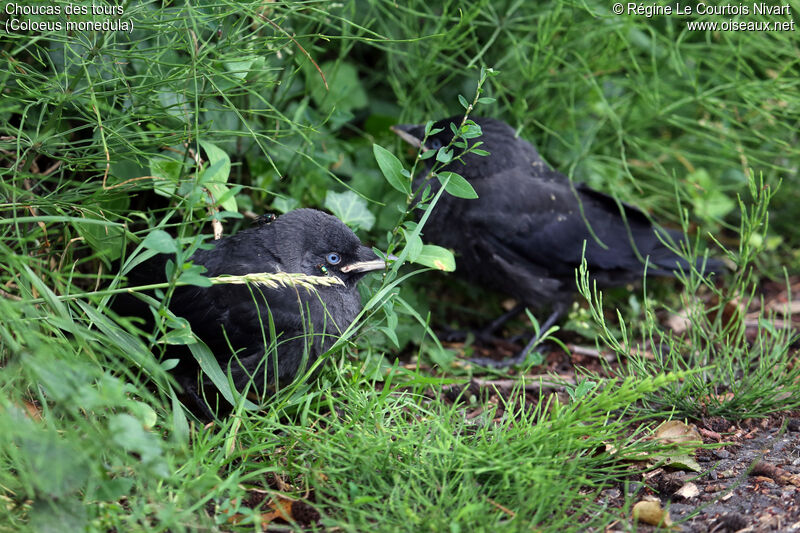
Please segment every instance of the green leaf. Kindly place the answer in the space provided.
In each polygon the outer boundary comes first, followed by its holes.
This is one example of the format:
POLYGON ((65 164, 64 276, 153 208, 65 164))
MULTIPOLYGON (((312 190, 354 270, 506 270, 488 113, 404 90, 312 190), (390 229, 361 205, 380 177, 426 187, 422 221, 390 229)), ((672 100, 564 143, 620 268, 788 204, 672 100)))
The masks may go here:
POLYGON ((456 353, 452 350, 450 350, 442 347, 432 346, 426 350, 427 354, 431 361, 440 367, 445 368, 450 367, 456 358, 456 353))
POLYGON ((189 443, 190 429, 186 416, 174 390, 170 387, 170 394, 173 412, 173 436, 178 442, 185 443, 189 443))
POLYGON ((238 212, 238 207, 235 195, 232 192, 226 185, 220 183, 210 182, 205 185, 205 186, 211 194, 214 199, 216 205, 218 205, 227 211, 238 212))
POLYGON ((205 270, 199 265, 193 265, 189 268, 185 269, 181 272, 180 281, 189 284, 201 287, 210 287, 213 285, 210 279, 202 274, 205 270))
POLYGON ((145 239, 142 244, 147 249, 155 251, 159 253, 165 253, 169 254, 178 252, 178 247, 173 237, 163 230, 157 229, 150 232, 145 239))
POLYGON ((403 229, 407 243, 406 248, 408 249, 408 253, 407 260, 414 262, 418 258, 423 248, 423 243, 421 238, 418 233, 413 235, 410 231, 403 229))
POLYGON ((158 339, 159 343, 171 345, 187 345, 195 342, 189 322, 185 318, 176 316, 169 311, 166 312, 167 320, 167 327, 169 328, 163 336, 158 339))
POLYGON ((236 199, 234 195, 230 193, 230 189, 225 185, 230 177, 231 164, 229 156, 221 149, 212 143, 205 141, 199 141, 207 156, 210 164, 201 172, 198 180, 211 194, 217 204, 225 210, 233 212, 238 212, 238 207, 236 199))
POLYGON ((226 61, 223 63, 227 71, 230 75, 239 79, 245 79, 249 73, 253 64, 257 60, 256 56, 235 61, 226 61))
POLYGON ((436 161, 446 164, 452 160, 453 156, 453 151, 445 147, 441 147, 436 154, 436 161))
POLYGON ((230 171, 230 159, 226 152, 218 147, 214 144, 208 141, 202 140, 198 142, 205 152, 209 162, 213 165, 213 164, 221 161, 227 164, 227 168, 225 174, 224 179, 219 181, 226 182, 230 171))
POLYGON ((483 104, 489 104, 493 103, 497 100, 496 99, 491 97, 481 97, 478 99, 478 103, 483 104))
POLYGON ((446 191, 453 196, 466 199, 476 199, 478 196, 471 184, 464 178, 458 174, 451 172, 440 172, 437 176, 441 184, 444 186, 446 191))
POLYGON ((450 250, 436 245, 424 244, 416 259, 412 262, 448 272, 454 271, 456 267, 454 255, 450 250))
POLYGON ((141 421, 129 414, 118 414, 110 418, 109 423, 109 430, 115 443, 124 449, 130 451, 137 453, 143 463, 148 463, 157 459, 162 453, 162 441, 152 433, 146 430, 141 421))
POLYGON ((376 329, 383 332, 386 337, 391 341, 394 346, 398 349, 400 348, 399 341, 395 330, 390 327, 381 326, 376 329))
POLYGON ((468 121, 461 129, 461 137, 465 139, 470 139, 480 137, 483 135, 481 127, 472 121, 468 121))
POLYGON ((327 79, 328 89, 323 83, 320 74, 315 67, 305 61, 303 70, 306 76, 306 86, 309 90, 312 98, 322 111, 327 113, 335 106, 340 112, 349 113, 355 109, 366 107, 368 103, 368 96, 359 78, 357 66, 343 61, 328 61, 320 65, 320 69, 327 79))
POLYGON ((153 189, 158 195, 170 197, 174 194, 178 184, 182 168, 181 162, 168 157, 157 156, 149 159, 150 175, 162 179, 153 180, 153 189))
POLYGON ((697 460, 696 460, 688 454, 681 454, 679 455, 670 456, 665 459, 664 464, 672 468, 697 472, 701 472, 703 469, 697 460))
POLYGON ((368 210, 366 201, 352 191, 345 191, 341 193, 337 193, 329 190, 326 195, 324 206, 349 226, 369 231, 373 226, 375 222, 375 216, 368 210))
POLYGON ((83 224, 79 222, 74 222, 73 225, 78 232, 98 254, 111 261, 118 259, 122 254, 125 242, 123 238, 124 232, 123 228, 118 225, 109 222, 107 225, 95 224, 83 224))
POLYGON ((386 179, 393 188, 407 195, 411 195, 411 185, 410 180, 403 175, 403 166, 396 156, 378 144, 373 144, 373 153, 380 169, 386 179))
POLYGON ((469 108, 469 104, 465 97, 459 94, 458 97, 459 103, 466 109, 468 109, 469 108))
MULTIPOLYGON (((222 395, 231 405, 236 405, 235 398, 241 397, 239 393, 231 388, 229 382, 214 355, 208 347, 202 341, 188 345, 190 351, 204 373, 206 374, 222 395)), ((244 405, 246 409, 254 409, 258 407, 248 400, 244 399, 244 405)))
POLYGON ((272 203, 271 208, 281 213, 286 213, 295 209, 299 207, 300 204, 299 201, 294 198, 281 196, 277 196, 272 203))

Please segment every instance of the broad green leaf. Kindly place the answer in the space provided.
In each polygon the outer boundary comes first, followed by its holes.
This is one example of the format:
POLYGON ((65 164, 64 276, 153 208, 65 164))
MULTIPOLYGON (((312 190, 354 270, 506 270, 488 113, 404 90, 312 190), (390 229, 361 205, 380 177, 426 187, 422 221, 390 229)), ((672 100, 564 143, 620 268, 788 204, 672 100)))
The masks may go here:
POLYGON ((181 172, 182 166, 181 162, 167 157, 158 156, 149 159, 150 175, 162 179, 153 180, 153 189, 157 194, 168 197, 174 194, 178 184, 181 172))
POLYGON ((373 152, 379 167, 384 176, 391 186, 397 190, 407 195, 411 194, 411 184, 409 179, 402 174, 403 168, 402 163, 390 152, 378 144, 373 144, 373 152))
POLYGON ((428 356, 432 362, 443 368, 450 367, 456 358, 456 353, 452 350, 447 349, 439 346, 430 346, 426 351, 428 356))
MULTIPOLYGON (((86 506, 76 497, 72 495, 60 499, 47 498, 35 500, 29 511, 29 522, 26 529, 42 533, 50 533, 66 531, 84 531, 88 529, 88 524, 86 506)), ((65 458, 67 462, 72 458, 65 458)))
POLYGON ((176 92, 165 88, 158 91, 158 98, 165 112, 186 124, 191 124, 194 119, 194 115, 187 101, 185 94, 181 92, 176 92))
POLYGON ((458 174, 451 172, 442 172, 437 175, 437 177, 444 187, 446 191, 453 196, 466 199, 473 199, 478 198, 478 196, 471 184, 464 178, 458 174))
POLYGON ((96 252, 108 260, 113 261, 119 258, 122 254, 124 246, 124 241, 123 237, 124 231, 121 226, 111 223, 106 225, 94 224, 83 224, 75 221, 74 225, 80 236, 83 237, 96 252))
POLYGON ((294 198, 281 196, 277 196, 274 200, 271 206, 273 209, 281 213, 286 213, 295 209, 300 205, 298 200, 294 198))
POLYGON ((468 121, 461 129, 461 138, 468 139, 477 138, 482 136, 482 131, 481 127, 472 121, 468 121))
POLYGON ((227 71, 230 75, 239 79, 245 79, 251 69, 252 65, 256 60, 255 56, 254 57, 246 58, 236 61, 226 61, 223 63, 227 71))
POLYGON ((129 414, 117 414, 110 418, 109 423, 109 428, 113 441, 124 449, 138 454, 140 459, 144 463, 148 463, 157 459, 162 455, 162 441, 154 434, 146 430, 142 422, 135 417, 129 414))
POLYGON ((157 229, 150 232, 144 240, 142 244, 145 248, 160 253, 175 253, 178 251, 178 247, 173 237, 163 230, 157 229))
POLYGON ((448 149, 445 147, 441 147, 436 153, 436 161, 446 164, 450 162, 453 157, 453 153, 452 149, 448 149))
POLYGON ((209 162, 213 165, 214 164, 221 161, 227 165, 224 174, 224 179, 214 181, 227 182, 228 176, 230 172, 230 159, 226 152, 218 147, 214 144, 208 141, 201 141, 199 143, 205 152, 209 162))
POLYGON ((424 244, 416 259, 412 262, 430 267, 449 272, 454 271, 456 267, 454 255, 450 250, 436 245, 424 244))
POLYGON ((216 204, 223 208, 225 211, 238 212, 238 205, 235 196, 227 186, 223 184, 214 182, 209 182, 205 186, 214 198, 216 204))
POLYGON ((349 226, 369 231, 375 223, 375 216, 371 213, 367 207, 366 201, 352 191, 345 191, 341 193, 337 193, 329 190, 326 195, 324 206, 349 226))
POLYGON ((406 247, 408 249, 408 253, 407 260, 414 262, 418 258, 423 248, 423 242, 419 234, 412 234, 411 232, 404 229, 405 238, 407 242, 406 247))
POLYGON ((198 177, 198 183, 206 187, 209 183, 224 184, 227 182, 230 166, 229 161, 227 167, 224 161, 219 160, 209 164, 201 171, 198 177))
POLYGON ((170 312, 167 312, 167 321, 168 331, 160 338, 158 342, 170 345, 187 345, 193 343, 194 339, 189 322, 185 318, 176 316, 170 312))
POLYGON ((207 156, 210 164, 200 174, 198 182, 208 189, 217 204, 227 211, 238 212, 238 207, 236 199, 233 194, 228 194, 230 189, 225 185, 229 178, 231 167, 230 158, 224 151, 208 141, 199 141, 207 156))
POLYGON ((193 264, 189 267, 182 270, 179 281, 201 287, 208 287, 212 286, 212 282, 208 277, 203 275, 205 269, 200 265, 193 264))
POLYGON ((368 103, 367 94, 358 75, 358 69, 352 64, 342 61, 328 61, 320 65, 320 69, 326 77, 328 88, 326 89, 316 68, 304 62, 304 71, 307 81, 307 86, 313 99, 322 110, 327 113, 335 106, 340 112, 349 113, 355 109, 366 107, 368 103))

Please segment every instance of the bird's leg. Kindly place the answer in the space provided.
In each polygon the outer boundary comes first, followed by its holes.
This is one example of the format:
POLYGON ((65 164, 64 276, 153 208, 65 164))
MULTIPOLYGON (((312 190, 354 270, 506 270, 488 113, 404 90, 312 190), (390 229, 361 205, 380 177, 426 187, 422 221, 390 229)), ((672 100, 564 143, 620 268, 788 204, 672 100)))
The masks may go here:
POLYGON ((562 313, 564 306, 556 305, 553 311, 540 327, 539 330, 528 343, 523 350, 513 357, 501 360, 496 360, 488 358, 477 358, 469 359, 470 362, 483 366, 495 368, 505 368, 523 363, 530 352, 541 339, 544 334, 554 325, 562 313))
MULTIPOLYGON (((494 335, 504 324, 518 315, 524 310, 525 306, 521 303, 516 305, 509 311, 505 313, 482 328, 474 332, 476 338, 489 344, 495 340, 494 335)), ((456 330, 447 328, 441 338, 448 342, 462 342, 467 339, 468 331, 456 330)))
POLYGON ((505 313, 493 321, 480 331, 481 333, 491 337, 497 330, 510 320, 514 318, 518 315, 525 309, 525 305, 522 303, 518 303, 509 311, 505 313))

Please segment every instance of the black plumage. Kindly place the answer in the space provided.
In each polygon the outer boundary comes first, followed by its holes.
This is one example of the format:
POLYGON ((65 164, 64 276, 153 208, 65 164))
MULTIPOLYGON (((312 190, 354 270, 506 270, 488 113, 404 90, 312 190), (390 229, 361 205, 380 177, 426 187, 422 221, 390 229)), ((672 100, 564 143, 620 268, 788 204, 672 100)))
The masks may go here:
MULTIPOLYGON (((283 272, 319 276, 336 276, 343 285, 316 285, 314 292, 298 286, 270 288, 257 284, 222 284, 209 287, 184 286, 176 287, 168 308, 176 315, 187 319, 193 331, 208 346, 224 371, 229 371, 237 390, 260 395, 269 394, 276 384, 285 385, 328 350, 359 313, 362 304, 356 285, 365 274, 385 267, 385 263, 336 217, 311 209, 299 209, 212 243, 214 248, 196 251, 190 260, 204 266, 208 277, 283 272), (277 337, 270 336, 270 314, 277 337)), ((210 412, 201 397, 214 390, 207 378, 203 378, 193 357, 184 349, 178 347, 167 353, 168 357, 178 357, 180 362, 174 372, 194 410, 207 417, 210 412)), ((128 276, 128 285, 133 286, 165 281, 165 266, 171 255, 159 254, 133 270, 128 276)), ((124 296, 114 306, 118 314, 140 316, 146 319, 152 315, 144 303, 132 296, 124 296)))
MULTIPOLYGON (((642 211, 580 183, 573 184, 566 176, 548 167, 531 144, 517 136, 511 127, 497 119, 472 117, 482 130, 482 136, 469 140, 470 146, 479 141, 490 155, 467 154, 443 168, 458 173, 469 181, 480 198, 472 200, 443 195, 431 214, 423 231, 427 241, 453 249, 457 259, 457 273, 482 286, 508 294, 533 308, 551 307, 554 312, 546 324, 551 324, 576 294, 575 269, 580 265, 583 249, 590 273, 601 287, 620 285, 641 279, 644 272, 644 258, 649 257, 648 275, 668 275, 680 268, 688 269, 688 263, 661 243, 654 227, 642 211)), ((450 124, 461 125, 460 116, 434 122, 434 127, 443 130, 425 140, 425 149, 437 149, 450 143, 454 136, 450 124)), ((395 132, 409 142, 419 145, 424 137, 424 126, 394 126, 395 132)), ((425 172, 415 175, 415 187, 421 186, 426 177, 425 172)), ((429 182, 435 192, 441 185, 434 179, 429 182)), ((719 268, 721 263, 709 261, 708 267, 719 268)))

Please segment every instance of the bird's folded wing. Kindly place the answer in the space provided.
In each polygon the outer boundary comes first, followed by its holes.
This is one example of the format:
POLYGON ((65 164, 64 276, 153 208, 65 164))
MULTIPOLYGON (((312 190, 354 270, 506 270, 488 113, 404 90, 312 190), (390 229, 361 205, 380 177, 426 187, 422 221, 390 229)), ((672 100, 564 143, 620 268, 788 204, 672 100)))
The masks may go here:
POLYGON ((564 180, 544 180, 520 177, 521 169, 513 169, 498 174, 475 188, 485 203, 484 209, 468 211, 469 224, 479 225, 486 237, 531 265, 547 269, 555 276, 569 276, 581 260, 583 243, 586 242, 585 258, 591 267, 607 270, 628 270, 642 268, 641 258, 663 248, 653 228, 643 213, 635 207, 616 202, 612 197, 577 184, 574 189, 564 180), (633 242, 640 255, 634 251, 633 242))

